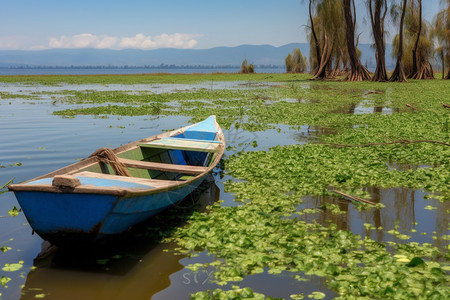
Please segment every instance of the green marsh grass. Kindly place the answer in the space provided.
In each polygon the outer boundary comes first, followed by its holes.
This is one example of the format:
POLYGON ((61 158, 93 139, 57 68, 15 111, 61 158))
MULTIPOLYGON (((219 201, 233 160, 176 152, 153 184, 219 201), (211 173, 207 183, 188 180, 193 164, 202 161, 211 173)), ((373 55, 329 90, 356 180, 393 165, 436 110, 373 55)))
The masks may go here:
POLYGON ((286 81, 302 79, 306 79, 310 76, 302 74, 240 74, 226 73, 204 74, 179 74, 160 73, 156 74, 140 74, 118 75, 36 75, 0 76, 0 82, 11 83, 36 84, 49 85, 76 84, 120 84, 124 85, 143 84, 150 84, 157 83, 161 84, 186 83, 211 82, 216 81, 246 81, 271 82, 286 81))

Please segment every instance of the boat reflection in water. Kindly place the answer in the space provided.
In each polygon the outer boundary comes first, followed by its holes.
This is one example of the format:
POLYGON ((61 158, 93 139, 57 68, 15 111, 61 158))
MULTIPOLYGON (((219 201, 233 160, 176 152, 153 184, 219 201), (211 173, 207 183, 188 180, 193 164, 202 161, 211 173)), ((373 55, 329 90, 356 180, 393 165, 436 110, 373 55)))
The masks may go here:
MULTIPOLYGON (((161 239, 173 232, 178 227, 183 225, 188 217, 195 211, 204 210, 206 206, 218 200, 220 196, 220 189, 216 186, 213 176, 209 175, 203 184, 193 193, 177 205, 154 217, 147 222, 135 227, 127 233, 110 240, 105 241, 89 249, 59 249, 46 242, 42 244, 43 250, 34 260, 35 270, 29 272, 22 293, 21 299, 35 299, 41 297, 48 299, 149 299, 158 292, 172 285, 168 276, 185 268, 180 262, 185 256, 173 254, 174 244, 160 244, 161 239)), ((180 295, 187 297, 184 292, 180 290, 180 295)))

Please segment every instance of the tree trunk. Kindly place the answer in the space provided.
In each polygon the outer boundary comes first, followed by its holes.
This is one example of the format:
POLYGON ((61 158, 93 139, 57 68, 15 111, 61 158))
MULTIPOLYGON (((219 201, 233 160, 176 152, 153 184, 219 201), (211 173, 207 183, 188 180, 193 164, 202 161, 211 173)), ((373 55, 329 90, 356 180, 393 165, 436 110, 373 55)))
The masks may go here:
POLYGON ((314 39, 315 45, 316 54, 317 58, 317 67, 319 68, 321 64, 321 58, 320 45, 315 31, 313 19, 312 14, 312 10, 311 8, 312 4, 312 0, 310 0, 309 3, 309 14, 311 25, 311 31, 314 39))
MULTIPOLYGON (((408 75, 408 78, 414 78, 418 77, 418 73, 417 58, 417 50, 421 34, 422 26, 422 5, 421 0, 418 0, 419 8, 419 26, 416 39, 413 50, 412 51, 412 55, 413 63, 412 70, 411 74, 408 75)), ((423 65, 420 67, 423 68, 423 65)))
POLYGON ((394 82, 392 81, 405 82, 407 81, 403 68, 401 60, 402 60, 403 50, 403 29, 404 21, 406 10, 406 6, 407 0, 403 0, 402 11, 400 23, 399 36, 399 46, 397 56, 397 60, 395 68, 391 77, 388 81, 394 82))
POLYGON ((372 0, 369 0, 369 8, 370 12, 372 29, 375 43, 376 47, 376 51, 375 55, 377 64, 376 69, 372 78, 372 81, 387 81, 388 79, 386 68, 385 57, 385 49, 383 28, 384 20, 387 11, 387 7, 385 5, 385 11, 381 19, 381 13, 383 0, 375 0, 375 13, 373 13, 372 6, 372 0))
POLYGON ((434 79, 434 74, 432 66, 429 62, 427 57, 422 55, 422 56, 417 57, 417 49, 418 47, 422 29, 422 1, 418 0, 419 8, 419 26, 417 36, 412 54, 413 54, 413 69, 411 74, 409 74, 408 78, 417 79, 434 79))
POLYGON ((329 64, 330 59, 333 51, 333 43, 332 41, 330 46, 328 39, 327 33, 325 31, 324 40, 324 45, 321 56, 320 57, 321 64, 320 64, 316 73, 311 79, 312 80, 321 79, 325 79, 327 76, 327 67, 329 64))
POLYGON ((354 20, 352 14, 351 4, 351 0, 343 0, 343 4, 345 20, 346 24, 346 36, 347 48, 349 56, 351 68, 351 71, 349 75, 346 79, 350 81, 356 81, 369 80, 370 76, 368 71, 361 63, 356 51, 354 34, 355 34, 354 20))

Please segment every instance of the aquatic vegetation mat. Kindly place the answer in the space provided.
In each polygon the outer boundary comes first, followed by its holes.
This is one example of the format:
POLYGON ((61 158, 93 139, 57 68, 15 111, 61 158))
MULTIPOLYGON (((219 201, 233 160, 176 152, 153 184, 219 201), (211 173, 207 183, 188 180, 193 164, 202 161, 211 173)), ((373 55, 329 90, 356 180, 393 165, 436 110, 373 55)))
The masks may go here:
MULTIPOLYGON (((396 241, 378 241, 343 230, 330 219, 323 224, 303 221, 301 216, 320 213, 324 210, 331 210, 336 214, 345 213, 329 204, 319 209, 298 209, 303 197, 310 195, 331 195, 330 190, 338 189, 354 195, 366 196, 365 187, 374 186, 381 188, 402 187, 427 190, 432 193, 429 197, 444 201, 450 200, 450 181, 449 112, 441 105, 442 96, 433 97, 427 96, 414 98, 415 105, 421 107, 420 111, 411 111, 407 108, 404 96, 389 99, 391 107, 399 109, 395 114, 345 114, 341 112, 322 114, 319 110, 307 117, 294 108, 296 103, 284 112, 282 108, 292 103, 283 103, 281 107, 271 106, 272 115, 263 118, 253 110, 245 110, 249 121, 257 117, 264 124, 302 124, 309 118, 312 124, 336 128, 340 134, 323 136, 321 143, 276 147, 268 151, 242 152, 228 158, 225 164, 226 174, 241 180, 226 182, 226 189, 245 205, 231 207, 215 204, 208 213, 194 214, 189 226, 180 229, 175 239, 189 254, 206 249, 217 259, 210 263, 192 265, 192 269, 215 267, 215 280, 219 283, 238 282, 246 276, 262 273, 278 274, 286 270, 301 280, 303 274, 327 277, 328 287, 344 299, 351 297, 392 298, 446 298, 450 297, 449 256, 448 235, 434 237, 443 242, 440 248, 428 243, 408 242, 409 236, 398 231, 398 227, 391 229, 376 228, 373 224, 363 224, 369 230, 384 230, 398 237, 396 241), (417 141, 422 140, 433 141, 420 143, 388 143, 399 140, 417 141), (369 147, 336 147, 336 145, 356 146, 380 143, 369 147), (404 168, 392 168, 391 165, 411 166, 404 168)), ((383 209, 383 205, 372 208, 359 204, 361 210, 383 209)), ((333 93, 341 94, 338 88, 333 93)), ((198 293, 198 297, 207 295, 198 293)))
MULTIPOLYGON (((206 249, 220 259, 208 264, 192 267, 197 268, 212 266, 216 269, 216 280, 221 283, 240 280, 245 276, 263 272, 267 267, 269 273, 276 274, 286 270, 301 278, 301 273, 326 277, 329 287, 344 298, 363 296, 378 298, 448 297, 450 293, 448 270, 449 248, 440 249, 429 244, 391 242, 383 243, 356 235, 351 232, 339 229, 337 224, 330 222, 326 225, 301 221, 301 215, 316 213, 321 210, 296 210, 302 196, 327 194, 329 186, 347 190, 357 190, 366 185, 384 186, 445 187, 450 177, 448 161, 438 168, 401 171, 389 170, 383 162, 382 151, 363 148, 351 149, 343 148, 337 149, 324 145, 309 144, 302 146, 276 147, 267 152, 248 152, 233 156, 227 160, 225 169, 233 176, 245 180, 240 182, 229 181, 226 188, 236 194, 236 201, 242 201, 245 205, 225 208, 216 203, 207 214, 194 214, 190 226, 180 229, 176 241, 188 251, 206 249)), ((391 153, 395 149, 387 149, 385 153, 391 153)))

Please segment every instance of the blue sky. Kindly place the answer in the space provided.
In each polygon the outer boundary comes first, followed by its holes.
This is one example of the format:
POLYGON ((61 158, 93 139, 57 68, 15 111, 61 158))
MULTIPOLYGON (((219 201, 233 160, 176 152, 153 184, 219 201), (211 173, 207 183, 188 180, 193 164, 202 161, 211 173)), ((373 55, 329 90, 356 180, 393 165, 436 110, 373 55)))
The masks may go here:
MULTIPOLYGON (((294 42, 306 42, 305 26, 307 22, 308 0, 228 0, 224 1, 208 0, 88 0, 0 0, 0 50, 32 50, 56 48, 95 48, 122 49, 126 48, 151 49, 168 47, 202 49, 220 46, 234 46, 244 44, 267 44, 278 46, 294 42)), ((359 7, 358 16, 362 42, 371 42, 370 31, 361 19, 367 14, 363 11, 365 0, 356 0, 359 7)), ((439 9, 439 0, 423 0, 425 18, 430 20, 439 9)))

